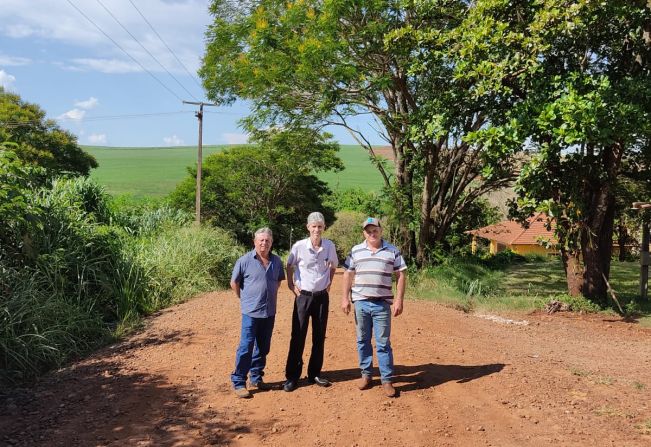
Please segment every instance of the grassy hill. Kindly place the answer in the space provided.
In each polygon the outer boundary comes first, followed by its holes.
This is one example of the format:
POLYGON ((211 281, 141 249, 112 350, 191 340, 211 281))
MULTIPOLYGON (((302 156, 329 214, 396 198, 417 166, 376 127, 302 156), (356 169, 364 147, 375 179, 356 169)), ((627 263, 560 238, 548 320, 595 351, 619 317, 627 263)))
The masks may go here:
MULTIPOLYGON (((171 192, 180 181, 187 176, 187 167, 196 164, 197 150, 196 146, 169 147, 116 147, 84 146, 84 149, 95 157, 99 164, 99 168, 92 171, 91 178, 104 185, 111 194, 131 194, 137 197, 161 197, 171 192)), ((361 147, 353 145, 341 146, 340 156, 346 167, 344 171, 337 173, 325 173, 318 175, 333 188, 346 188, 356 186, 371 190, 379 190, 382 185, 382 179, 376 168, 372 166, 365 151, 361 147)), ((228 146, 203 146, 204 157, 224 149, 228 146)))

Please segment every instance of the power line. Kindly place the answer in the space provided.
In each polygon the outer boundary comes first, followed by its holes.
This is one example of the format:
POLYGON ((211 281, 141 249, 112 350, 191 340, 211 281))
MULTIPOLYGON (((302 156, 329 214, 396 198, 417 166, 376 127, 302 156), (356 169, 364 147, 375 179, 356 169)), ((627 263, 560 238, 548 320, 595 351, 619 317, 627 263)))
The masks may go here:
MULTIPOLYGON (((190 113, 187 111, 177 111, 173 112, 163 112, 139 114, 110 115, 85 118, 79 120, 65 117, 51 118, 51 120, 58 121, 81 121, 85 122, 90 121, 115 120, 121 119, 160 116, 180 114, 185 114, 190 113)), ((30 120, 26 121, 0 121, 0 126, 9 128, 34 125, 39 124, 43 121, 40 120, 30 120)))
POLYGON ((180 101, 183 101, 177 94, 166 85, 157 77, 147 69, 137 60, 130 54, 125 50, 113 39, 100 27, 82 11, 70 0, 66 1, 74 8, 103 34, 110 40, 123 52, 137 64, 146 72, 153 78, 164 88, 180 101))
MULTIPOLYGON (((77 119, 65 117, 47 118, 47 120, 60 121, 76 121, 83 122, 117 120, 131 118, 137 118, 186 114, 191 113, 187 111, 174 111, 172 112, 163 112, 134 114, 110 115, 86 117, 81 119, 77 119)), ((43 120, 37 119, 33 120, 19 121, 0 121, 0 127, 11 128, 41 124, 43 120)), ((210 114, 225 115, 238 116, 241 115, 233 112, 208 111, 204 111, 204 114, 210 114)))
POLYGON ((140 15, 150 28, 170 52, 181 66, 183 67, 186 72, 193 80, 197 85, 203 92, 203 86, 197 81, 196 75, 192 74, 184 63, 180 60, 172 49, 168 45, 163 39, 153 26, 133 2, 132 0, 128 0, 134 8, 140 15))
POLYGON ((103 7, 110 16, 121 26, 123 30, 127 32, 133 39, 153 60, 157 62, 162 69, 175 80, 178 85, 187 93, 193 98, 198 101, 198 99, 161 63, 158 58, 157 58, 137 39, 120 21, 109 9, 109 8, 104 5, 101 0, 96 0, 98 4, 103 7))

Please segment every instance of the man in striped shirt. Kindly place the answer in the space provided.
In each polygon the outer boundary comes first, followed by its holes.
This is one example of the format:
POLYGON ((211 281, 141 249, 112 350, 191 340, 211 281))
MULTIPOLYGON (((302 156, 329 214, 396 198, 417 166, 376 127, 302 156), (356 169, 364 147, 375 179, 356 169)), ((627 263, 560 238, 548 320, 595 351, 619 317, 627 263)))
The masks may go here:
POLYGON ((393 354, 390 341, 391 317, 398 317, 403 312, 403 302, 406 283, 406 264, 399 250, 382 239, 382 228, 378 219, 369 217, 362 224, 365 241, 353 247, 344 264, 344 281, 341 307, 346 315, 351 311, 351 300, 354 307, 360 368, 362 375, 358 385, 360 390, 368 389, 371 385, 373 352, 371 342, 371 333, 375 334, 376 348, 382 386, 387 397, 396 397, 396 391, 392 384, 394 368, 393 361, 393 354), (397 278, 396 295, 393 295, 392 280, 394 274, 397 278))

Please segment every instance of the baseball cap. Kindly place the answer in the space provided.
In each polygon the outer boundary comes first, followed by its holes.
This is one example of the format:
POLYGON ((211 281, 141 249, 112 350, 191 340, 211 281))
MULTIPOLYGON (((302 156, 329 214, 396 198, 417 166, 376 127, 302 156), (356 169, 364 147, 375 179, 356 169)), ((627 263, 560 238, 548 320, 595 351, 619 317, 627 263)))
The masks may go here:
POLYGON ((379 227, 381 227, 380 221, 378 219, 371 217, 367 217, 362 224, 362 228, 365 229, 367 226, 372 225, 379 227))

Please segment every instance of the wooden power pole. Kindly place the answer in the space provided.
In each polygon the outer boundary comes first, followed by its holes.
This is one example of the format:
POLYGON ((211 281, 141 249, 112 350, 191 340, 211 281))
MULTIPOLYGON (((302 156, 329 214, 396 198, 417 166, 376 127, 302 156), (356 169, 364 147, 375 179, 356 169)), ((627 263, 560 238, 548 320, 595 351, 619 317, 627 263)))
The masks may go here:
POLYGON ((198 146, 197 167, 195 201, 195 223, 199 226, 201 219, 201 193, 202 171, 202 142, 203 106, 217 106, 217 104, 206 103, 202 102, 197 102, 183 101, 184 104, 199 105, 199 110, 194 114, 198 118, 199 128, 198 146))
MULTIPOLYGON (((642 222, 642 237, 640 251, 641 260, 640 285, 640 297, 643 302, 648 299, 649 266, 651 263, 651 257, 649 252, 650 234, 649 221, 643 217, 642 222)), ((651 210, 651 202, 633 202, 633 209, 642 211, 645 210, 651 210)))

